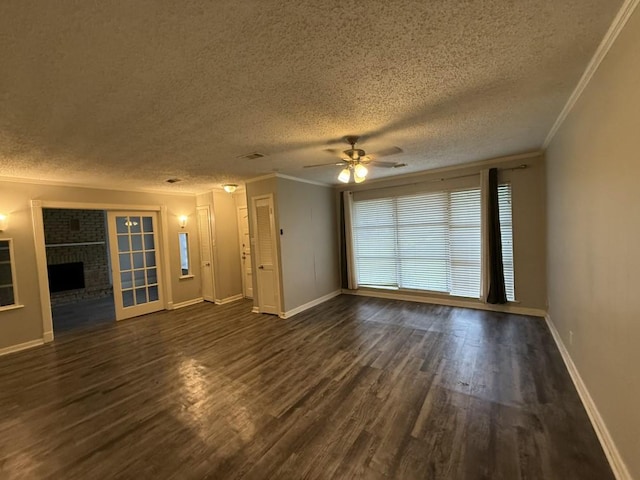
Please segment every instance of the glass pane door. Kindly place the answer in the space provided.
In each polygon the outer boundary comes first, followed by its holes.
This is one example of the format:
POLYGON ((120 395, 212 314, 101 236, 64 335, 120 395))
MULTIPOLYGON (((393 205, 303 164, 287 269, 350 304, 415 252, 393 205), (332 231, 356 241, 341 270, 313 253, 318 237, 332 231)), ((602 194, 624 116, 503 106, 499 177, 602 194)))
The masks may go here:
POLYGON ((156 213, 109 212, 109 222, 110 230, 109 234, 114 274, 114 294, 116 302, 116 315, 118 319, 128 318, 162 309, 159 262, 160 258, 156 233, 156 213))

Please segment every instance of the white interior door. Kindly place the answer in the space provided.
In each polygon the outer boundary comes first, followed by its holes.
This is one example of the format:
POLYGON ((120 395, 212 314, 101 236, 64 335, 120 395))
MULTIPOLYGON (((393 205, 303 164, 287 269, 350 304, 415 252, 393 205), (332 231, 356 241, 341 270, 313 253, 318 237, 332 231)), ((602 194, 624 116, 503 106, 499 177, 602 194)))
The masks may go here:
POLYGON ((275 226, 273 210, 273 198, 269 197, 254 197, 252 204, 253 206, 254 230, 256 237, 256 246, 255 250, 257 267, 256 276, 258 291, 258 308, 261 313, 279 314, 279 298, 276 245, 275 236, 275 226))
POLYGON ((204 300, 214 302, 215 298, 214 286, 213 255, 212 251, 210 211, 208 206, 197 207, 197 216, 200 245, 201 268, 202 288, 202 293, 204 300))
POLYGON ((243 289, 244 298, 253 298, 253 280, 251 256, 251 248, 248 215, 248 209, 245 205, 244 207, 238 207, 238 222, 240 246, 243 289))
POLYGON ((111 254, 116 320, 121 320, 153 312, 164 309, 161 273, 161 259, 157 231, 158 225, 157 214, 153 212, 108 212, 109 245, 111 254))

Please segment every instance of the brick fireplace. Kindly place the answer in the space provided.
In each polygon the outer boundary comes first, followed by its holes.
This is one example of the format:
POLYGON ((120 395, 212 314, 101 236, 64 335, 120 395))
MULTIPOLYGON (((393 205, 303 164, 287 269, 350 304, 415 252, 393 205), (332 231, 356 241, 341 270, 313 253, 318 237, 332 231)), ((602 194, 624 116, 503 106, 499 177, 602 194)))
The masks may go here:
POLYGON ((98 210, 43 209, 43 213, 47 262, 49 269, 52 284, 58 285, 51 294, 51 302, 53 306, 71 303, 81 300, 100 298, 111 295, 113 290, 110 275, 106 221, 106 212, 98 210), (74 288, 83 284, 83 288, 74 288), (70 274, 76 278, 69 278, 70 274), (78 278, 81 274, 83 279, 78 278))

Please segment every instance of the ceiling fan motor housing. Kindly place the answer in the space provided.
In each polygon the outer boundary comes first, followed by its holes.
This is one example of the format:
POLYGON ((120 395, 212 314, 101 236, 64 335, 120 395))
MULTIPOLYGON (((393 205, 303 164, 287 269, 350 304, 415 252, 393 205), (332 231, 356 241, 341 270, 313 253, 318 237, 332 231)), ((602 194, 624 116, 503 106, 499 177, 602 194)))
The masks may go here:
POLYGON ((352 148, 352 149, 345 150, 343 153, 347 156, 352 160, 356 161, 360 159, 366 155, 364 150, 352 148))

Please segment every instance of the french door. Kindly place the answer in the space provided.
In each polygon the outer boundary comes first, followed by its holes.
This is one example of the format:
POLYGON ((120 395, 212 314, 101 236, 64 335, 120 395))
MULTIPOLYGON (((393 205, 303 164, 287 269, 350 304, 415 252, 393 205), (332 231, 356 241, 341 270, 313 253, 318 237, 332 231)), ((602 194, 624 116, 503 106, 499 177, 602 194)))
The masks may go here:
POLYGON ((108 212, 109 238, 113 279, 116 320, 121 320, 153 312, 164 309, 159 248, 157 231, 158 227, 157 214, 153 212, 108 212))

